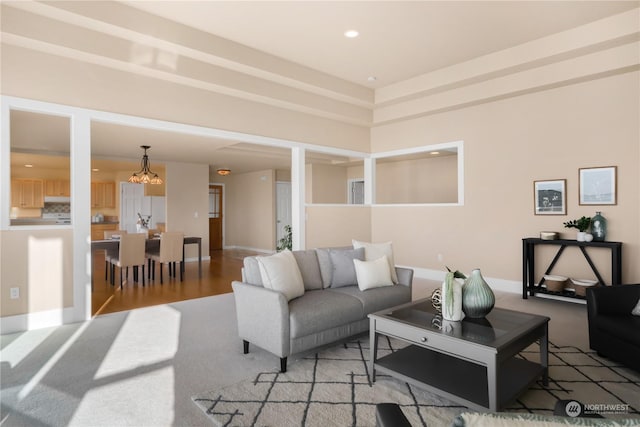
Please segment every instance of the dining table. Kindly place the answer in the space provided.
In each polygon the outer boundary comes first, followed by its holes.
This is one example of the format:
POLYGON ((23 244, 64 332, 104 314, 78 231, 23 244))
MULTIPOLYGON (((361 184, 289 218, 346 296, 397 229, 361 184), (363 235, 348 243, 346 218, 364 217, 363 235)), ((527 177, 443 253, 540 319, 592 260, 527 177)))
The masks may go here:
MULTIPOLYGON (((194 236, 184 237, 182 256, 181 270, 184 272, 185 246, 191 244, 196 244, 198 247, 198 265, 199 277, 202 278, 202 238, 194 236)), ((92 255, 95 251, 104 250, 111 252, 117 252, 119 249, 119 238, 111 238, 113 239, 93 240, 91 243, 91 249, 92 255)), ((146 251, 155 251, 159 249, 160 245, 160 238, 148 238, 146 241, 146 251)))

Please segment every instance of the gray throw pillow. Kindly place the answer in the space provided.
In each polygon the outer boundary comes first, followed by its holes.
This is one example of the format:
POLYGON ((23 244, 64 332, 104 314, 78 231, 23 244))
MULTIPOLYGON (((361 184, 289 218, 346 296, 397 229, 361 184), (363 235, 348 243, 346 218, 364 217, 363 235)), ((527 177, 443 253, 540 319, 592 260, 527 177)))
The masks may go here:
POLYGON ((357 279, 355 267, 353 260, 357 259, 364 262, 365 251, 363 247, 356 249, 329 249, 329 256, 331 261, 332 267, 331 287, 335 288, 340 287, 355 285, 357 284, 357 279))
POLYGON ((295 258, 302 276, 305 290, 315 290, 323 288, 323 280, 321 274, 317 255, 315 250, 302 250, 298 251, 292 251, 295 258))
POLYGON ((331 286, 332 272, 332 267, 331 260, 329 254, 329 249, 319 248, 315 249, 319 265, 319 267, 323 284, 323 288, 327 288, 331 286))

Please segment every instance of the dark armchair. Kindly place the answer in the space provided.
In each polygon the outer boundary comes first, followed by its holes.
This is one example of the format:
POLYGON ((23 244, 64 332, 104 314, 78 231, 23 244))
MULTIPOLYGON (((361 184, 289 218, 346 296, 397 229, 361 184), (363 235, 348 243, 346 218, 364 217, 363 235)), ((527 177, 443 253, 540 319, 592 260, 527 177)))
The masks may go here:
POLYGON ((630 314, 640 298, 640 285, 629 285, 602 286, 590 288, 586 291, 590 348, 598 352, 598 354, 619 362, 640 372, 640 317, 630 314))

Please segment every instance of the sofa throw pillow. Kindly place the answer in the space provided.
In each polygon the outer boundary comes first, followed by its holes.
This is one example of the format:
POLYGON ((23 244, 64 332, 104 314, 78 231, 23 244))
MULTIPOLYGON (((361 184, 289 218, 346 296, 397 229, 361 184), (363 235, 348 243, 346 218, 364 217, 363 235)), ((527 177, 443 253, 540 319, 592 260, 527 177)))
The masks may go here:
POLYGON ((395 263, 393 253, 392 244, 391 242, 379 243, 374 243, 364 242, 356 240, 352 240, 353 248, 365 248, 365 261, 371 261, 379 259, 383 255, 385 255, 389 264, 391 277, 394 284, 398 284, 398 279, 395 267, 395 263))
POLYGON ((305 290, 315 290, 323 288, 323 280, 321 274, 317 255, 315 250, 300 250, 292 252, 295 258, 303 280, 305 290))
POLYGON ((288 301, 303 295, 305 290, 301 274, 294 256, 288 249, 279 253, 269 256, 261 256, 257 257, 263 286, 266 288, 277 291, 283 294, 288 301))
POLYGON ((331 260, 329 254, 329 249, 323 248, 315 249, 318 260, 319 267, 322 279, 323 284, 323 288, 327 288, 331 286, 332 274, 332 267, 331 260))
POLYGON ((639 299, 636 305, 632 311, 632 315, 639 316, 640 316, 640 299, 639 299))
POLYGON ((361 291, 380 287, 393 286, 391 278, 389 264, 386 256, 384 255, 381 257, 372 261, 362 261, 355 259, 353 260, 355 268, 358 286, 361 291))
POLYGON ((332 266, 331 288, 334 288, 355 285, 357 284, 357 279, 353 259, 364 261, 364 248, 360 248, 358 249, 329 249, 329 254, 332 266))

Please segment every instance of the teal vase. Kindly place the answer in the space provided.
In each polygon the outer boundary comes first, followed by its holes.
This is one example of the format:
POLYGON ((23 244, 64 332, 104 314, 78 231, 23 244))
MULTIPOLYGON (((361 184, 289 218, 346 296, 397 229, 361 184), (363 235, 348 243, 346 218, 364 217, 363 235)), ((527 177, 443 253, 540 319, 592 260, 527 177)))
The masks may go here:
POLYGON ((466 316, 470 318, 482 318, 488 314, 493 308, 495 304, 495 297, 491 289, 483 278, 479 269, 474 269, 465 281, 462 291, 462 309, 466 316))
POLYGON ((597 211, 595 216, 591 220, 591 232, 594 241, 604 241, 606 237, 607 228, 607 224, 606 219, 602 216, 600 211, 597 211))

